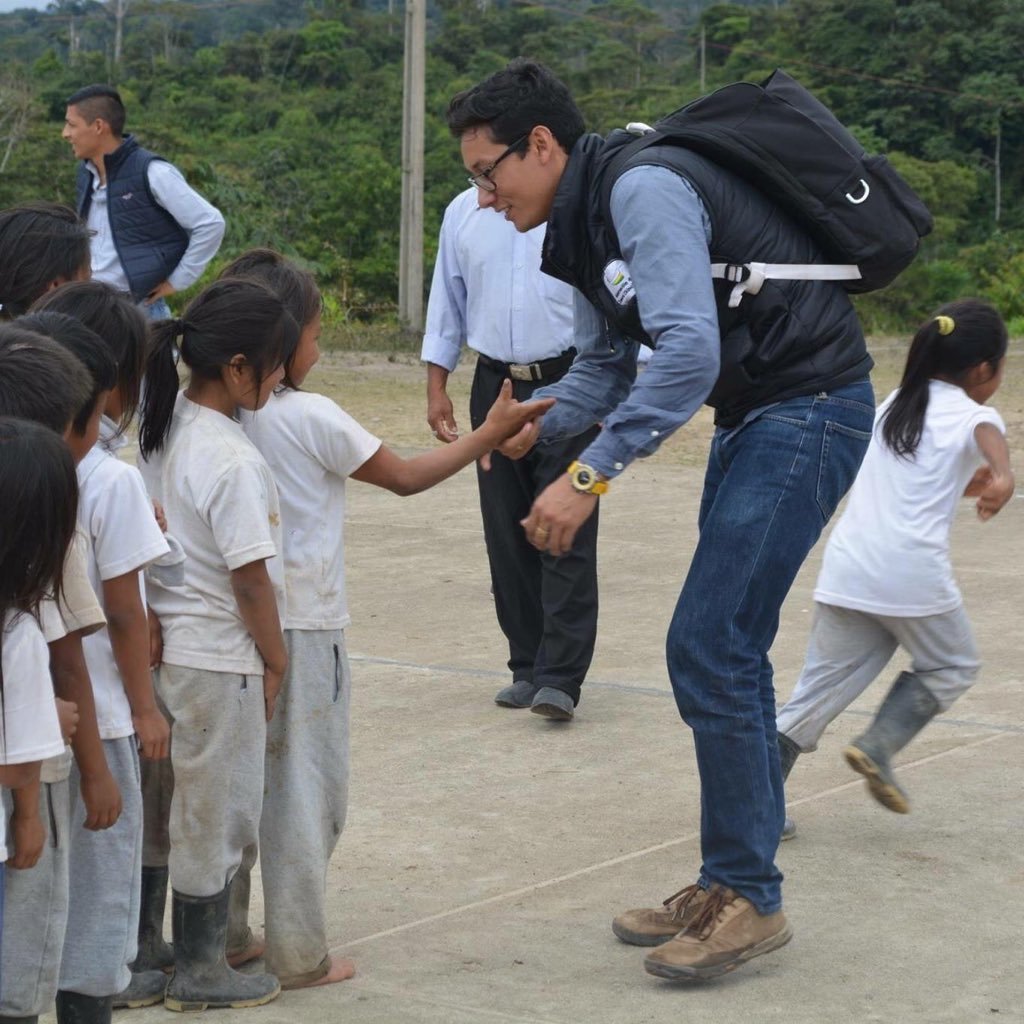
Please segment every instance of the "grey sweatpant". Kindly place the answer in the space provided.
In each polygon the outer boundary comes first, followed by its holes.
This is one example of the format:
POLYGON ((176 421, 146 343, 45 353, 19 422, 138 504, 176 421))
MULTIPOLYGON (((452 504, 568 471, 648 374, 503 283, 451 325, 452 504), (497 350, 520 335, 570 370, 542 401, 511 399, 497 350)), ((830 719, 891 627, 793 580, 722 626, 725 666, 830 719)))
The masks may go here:
POLYGON ((102 741, 107 764, 118 785, 122 799, 122 812, 114 827, 96 832, 83 828, 87 810, 80 796, 78 767, 73 765, 71 777, 71 820, 69 866, 69 912, 60 971, 59 989, 99 997, 119 993, 130 983, 131 975, 127 965, 136 958, 141 884, 142 817, 139 759, 135 736, 102 741))
MULTIPOLYGON (((325 893, 328 864, 344 825, 347 811, 349 768, 349 726, 351 679, 343 631, 286 630, 284 635, 290 663, 267 735, 266 777, 260 835, 261 870, 266 926, 266 968, 286 985, 315 981, 327 973, 328 948, 325 893)), ((230 935, 245 934, 244 911, 233 898, 230 935)))
POLYGON ((927 687, 944 712, 972 685, 981 666, 971 627, 963 605, 943 614, 915 618, 884 616, 816 602, 811 633, 804 667, 788 703, 777 713, 777 729, 806 752, 813 751, 829 723, 847 708, 885 668, 898 647, 903 647, 911 657, 911 672, 927 687))
POLYGON ((257 841, 263 790, 266 731, 262 676, 211 671, 164 664, 155 675, 156 688, 172 724, 171 757, 174 784, 169 823, 170 846, 169 869, 171 886, 176 892, 199 897, 210 897, 222 891, 238 869, 244 848, 257 841))
POLYGON ((4 873, 4 915, 2 939, 0 943, 0 1017, 35 1016, 50 1012, 56 995, 67 922, 69 885, 68 877, 70 815, 69 780, 40 785, 40 816, 47 830, 47 840, 37 865, 27 870, 7 869, 4 873))

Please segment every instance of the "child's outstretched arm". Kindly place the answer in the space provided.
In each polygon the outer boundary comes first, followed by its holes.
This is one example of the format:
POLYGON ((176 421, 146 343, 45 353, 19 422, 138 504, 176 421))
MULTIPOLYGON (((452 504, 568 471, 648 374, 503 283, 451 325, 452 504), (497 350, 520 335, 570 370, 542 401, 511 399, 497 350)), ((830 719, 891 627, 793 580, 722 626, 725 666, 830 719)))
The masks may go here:
POLYGON ((1010 465, 1010 456, 1008 444, 1004 435, 996 426, 990 423, 982 423, 975 428, 974 435, 977 444, 988 465, 977 472, 965 491, 965 496, 977 498, 977 513, 982 522, 992 518, 1012 497, 1015 487, 1015 480, 1010 465))
POLYGON ((231 584, 241 617, 265 664, 264 681, 264 694, 267 722, 271 720, 287 664, 287 656, 273 587, 264 559, 247 564, 231 571, 231 584))
POLYGON ((145 607, 140 590, 138 569, 102 582, 104 603, 112 652, 131 708, 132 720, 142 756, 156 761, 169 757, 170 728, 166 719, 157 706, 150 670, 150 631, 145 607))
POLYGON ((402 496, 407 496, 427 489, 448 478, 466 466, 489 453, 506 439, 521 434, 533 438, 538 430, 536 421, 554 404, 554 399, 540 399, 521 403, 512 398, 512 383, 506 380, 484 423, 476 430, 440 447, 405 460, 383 445, 351 475, 355 479, 382 487, 402 496))

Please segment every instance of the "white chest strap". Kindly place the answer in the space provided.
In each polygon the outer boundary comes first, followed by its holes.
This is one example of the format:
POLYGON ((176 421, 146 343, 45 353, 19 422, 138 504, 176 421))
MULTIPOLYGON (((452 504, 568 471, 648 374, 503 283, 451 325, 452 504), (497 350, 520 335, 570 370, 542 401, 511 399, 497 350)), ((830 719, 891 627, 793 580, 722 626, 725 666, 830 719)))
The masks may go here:
POLYGON ((732 308, 738 307, 744 293, 757 294, 766 280, 794 280, 827 281, 858 280, 863 276, 856 265, 817 264, 783 264, 750 262, 745 264, 711 263, 712 278, 735 282, 735 286, 731 291, 728 306, 732 308))

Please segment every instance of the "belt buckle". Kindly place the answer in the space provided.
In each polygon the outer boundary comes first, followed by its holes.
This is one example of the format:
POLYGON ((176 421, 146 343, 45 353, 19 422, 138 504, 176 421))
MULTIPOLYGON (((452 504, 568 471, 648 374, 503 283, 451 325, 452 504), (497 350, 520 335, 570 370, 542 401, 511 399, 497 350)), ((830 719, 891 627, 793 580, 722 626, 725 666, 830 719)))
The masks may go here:
POLYGON ((534 364, 519 364, 509 363, 508 367, 510 378, 520 381, 530 381, 534 380, 533 373, 534 364))

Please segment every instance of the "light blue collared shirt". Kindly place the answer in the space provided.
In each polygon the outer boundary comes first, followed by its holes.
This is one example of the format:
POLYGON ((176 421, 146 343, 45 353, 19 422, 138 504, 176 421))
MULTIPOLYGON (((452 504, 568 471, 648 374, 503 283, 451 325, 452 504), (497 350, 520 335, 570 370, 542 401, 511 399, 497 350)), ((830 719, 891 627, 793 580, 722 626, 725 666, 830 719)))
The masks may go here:
MULTIPOLYGON (((176 291, 181 291, 197 281, 219 248, 226 228, 222 214, 188 184, 179 170, 164 159, 156 159, 147 166, 147 178, 154 200, 168 212, 189 237, 188 245, 179 262, 166 278, 176 291)), ((115 245, 108 212, 108 186, 100 183, 99 174, 94 164, 88 161, 86 165, 92 177, 91 203, 87 218, 88 227, 94 232, 91 242, 91 277, 123 292, 130 292, 130 286, 115 245)))
POLYGON ((454 371, 464 342, 481 354, 503 362, 528 363, 557 356, 573 345, 573 288, 539 271, 545 226, 521 234, 501 215, 477 205, 477 189, 470 188, 450 202, 443 219, 429 300, 420 359, 454 371))
POLYGON ((635 289, 641 322, 656 346, 643 374, 636 376, 637 344, 622 337, 587 300, 578 294, 575 308, 576 344, 581 353, 563 379, 537 392, 535 397, 555 397, 558 401, 542 420, 542 438, 551 440, 577 435, 599 421, 604 424, 600 434, 579 458, 611 479, 635 459, 652 454, 668 437, 691 418, 707 398, 718 376, 721 344, 710 267, 710 220, 697 194, 685 179, 667 168, 645 165, 628 170, 615 184, 609 204, 622 255, 635 289))

